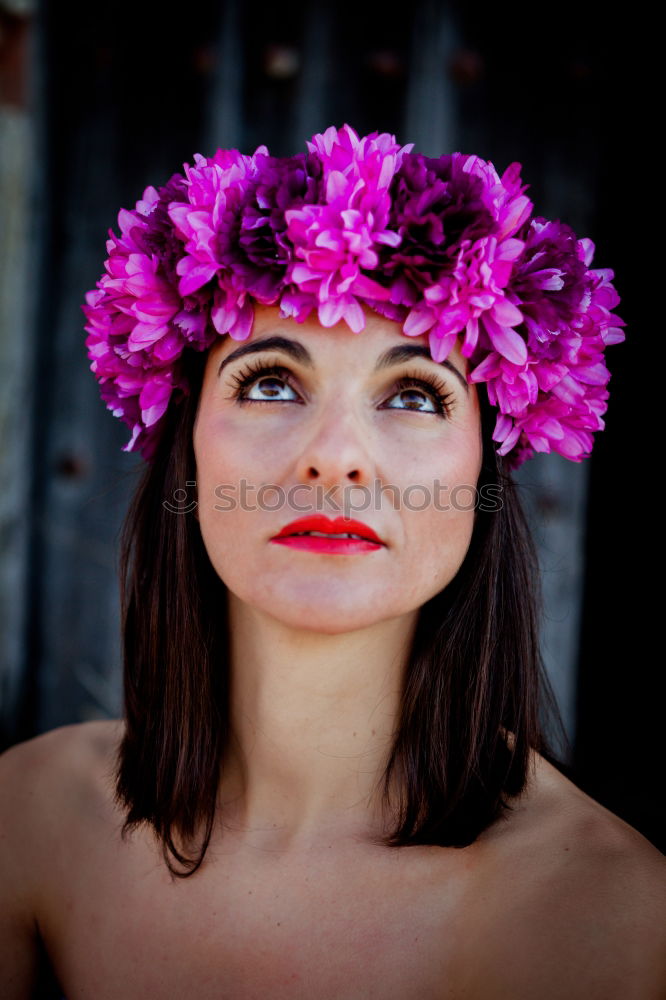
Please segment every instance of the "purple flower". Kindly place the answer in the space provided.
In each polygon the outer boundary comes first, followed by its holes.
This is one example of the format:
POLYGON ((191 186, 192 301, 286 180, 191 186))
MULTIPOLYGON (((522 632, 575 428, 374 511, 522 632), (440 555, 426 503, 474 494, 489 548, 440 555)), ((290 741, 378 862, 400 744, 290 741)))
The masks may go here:
POLYGON ((521 363, 527 358, 525 344, 514 328, 523 321, 518 298, 507 290, 516 259, 524 249, 524 242, 516 236, 530 215, 531 207, 520 181, 519 165, 513 164, 500 179, 493 166, 477 157, 454 154, 434 161, 421 157, 405 158, 402 165, 410 184, 397 182, 396 199, 405 203, 401 210, 403 243, 395 256, 401 255, 403 246, 410 241, 408 219, 416 234, 415 220, 421 219, 425 224, 420 236, 422 247, 414 240, 411 246, 416 250, 410 263, 408 254, 396 279, 404 284, 407 271, 413 271, 403 302, 412 306, 403 326, 405 334, 414 336, 428 332, 433 358, 442 361, 448 355, 458 334, 464 331, 462 351, 468 357, 489 351, 497 351, 509 360, 521 363), (438 200, 430 200, 429 191, 437 192, 438 200), (422 207, 430 210, 423 215, 418 214, 422 207), (408 195, 413 188, 416 197, 408 195))
POLYGON ((401 237, 401 244, 394 250, 383 250, 378 269, 389 281, 395 277, 406 278, 412 288, 404 288, 411 306, 417 301, 423 290, 455 270, 462 248, 469 246, 479 238, 492 235, 498 228, 492 214, 483 202, 483 185, 481 179, 463 170, 468 158, 460 154, 448 155, 435 159, 418 154, 406 154, 391 186, 392 203, 389 224, 401 237))
POLYGON ((318 158, 312 154, 298 154, 292 157, 276 158, 268 156, 257 158, 258 172, 246 191, 240 212, 238 242, 232 249, 230 257, 231 265, 242 280, 244 287, 257 301, 267 304, 275 303, 286 284, 287 270, 292 261, 293 247, 287 236, 286 211, 300 206, 314 204, 320 199, 322 166, 318 158))
POLYGON ((530 350, 544 357, 557 357, 559 353, 556 341, 559 333, 569 328, 582 308, 590 283, 587 266, 580 256, 577 237, 569 227, 559 222, 551 222, 537 217, 530 223, 523 253, 517 262, 510 286, 510 291, 520 299, 530 350))

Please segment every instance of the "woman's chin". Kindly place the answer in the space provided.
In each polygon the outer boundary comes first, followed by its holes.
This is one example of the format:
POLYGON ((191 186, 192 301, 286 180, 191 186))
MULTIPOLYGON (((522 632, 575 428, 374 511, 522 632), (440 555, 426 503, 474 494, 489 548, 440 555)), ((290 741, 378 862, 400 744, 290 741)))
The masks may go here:
POLYGON ((277 588, 262 588, 261 593, 246 592, 241 595, 229 588, 235 599, 259 615, 268 617, 289 628, 307 632, 334 635, 368 628, 390 618, 399 617, 413 610, 404 606, 404 594, 398 606, 393 607, 393 602, 387 599, 386 586, 374 593, 367 588, 354 587, 344 583, 335 585, 335 581, 316 581, 316 585, 302 581, 290 581, 283 579, 277 588))

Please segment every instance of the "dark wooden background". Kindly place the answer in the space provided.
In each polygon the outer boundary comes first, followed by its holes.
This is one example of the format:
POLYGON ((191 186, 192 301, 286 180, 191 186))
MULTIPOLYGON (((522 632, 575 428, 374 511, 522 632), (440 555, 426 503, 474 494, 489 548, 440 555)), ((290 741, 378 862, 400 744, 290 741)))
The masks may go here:
POLYGON ((572 745, 569 759, 579 784, 664 849, 663 750, 659 682, 660 620, 654 599, 653 456, 659 445, 651 440, 655 321, 658 315, 659 257, 647 253, 659 209, 659 168, 644 138, 650 134, 653 57, 646 42, 655 30, 637 5, 611 17, 596 3, 496 4, 412 0, 400 6, 376 2, 247 3, 209 0, 176 8, 141 2, 79 5, 0 0, 0 544, 0 713, 2 746, 61 724, 118 714, 120 703, 116 562, 118 529, 136 477, 137 459, 121 453, 127 430, 103 408, 85 356, 81 301, 101 272, 106 232, 122 206, 131 208, 148 183, 161 184, 194 153, 235 145, 248 152, 265 142, 276 155, 296 152, 313 132, 347 121, 361 132, 386 129, 430 155, 458 149, 491 159, 499 170, 519 159, 539 212, 565 221, 597 242, 596 264, 615 267, 629 341, 609 351, 612 396, 606 427, 589 462, 578 466, 553 456, 530 462, 519 475, 540 546, 545 591, 544 652, 572 745))

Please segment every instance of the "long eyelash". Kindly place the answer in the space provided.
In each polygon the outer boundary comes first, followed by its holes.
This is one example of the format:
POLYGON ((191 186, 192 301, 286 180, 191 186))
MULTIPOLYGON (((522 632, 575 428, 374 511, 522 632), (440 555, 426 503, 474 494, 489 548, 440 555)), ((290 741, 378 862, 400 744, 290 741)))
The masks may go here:
MULTIPOLYGON (((248 362, 246 367, 237 373, 232 373, 231 378, 235 388, 231 397, 241 403, 245 401, 244 391, 260 376, 275 375, 294 388, 290 380, 291 373, 285 367, 278 365, 269 365, 259 360, 254 362, 248 362)), ((253 400, 253 402, 272 402, 272 400, 253 400)))
POLYGON ((426 376, 420 373, 408 373, 397 381, 396 386, 398 390, 414 387, 423 388, 432 396, 437 405, 438 412, 445 416, 449 416, 453 408, 455 396, 437 376, 431 375, 426 376))

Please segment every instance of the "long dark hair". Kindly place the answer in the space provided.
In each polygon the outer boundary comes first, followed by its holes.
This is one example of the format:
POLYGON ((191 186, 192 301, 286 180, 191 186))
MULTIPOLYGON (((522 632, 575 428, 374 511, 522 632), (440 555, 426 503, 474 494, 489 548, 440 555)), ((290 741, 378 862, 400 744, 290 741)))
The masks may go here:
MULTIPOLYGON (((478 488, 481 497, 497 499, 477 505, 471 545, 455 580, 421 608, 406 669, 399 723, 383 778, 383 797, 398 818, 395 829, 381 841, 390 847, 420 844, 467 846, 510 806, 506 799, 519 794, 526 785, 531 747, 559 765, 545 733, 547 722, 555 726, 559 740, 567 740, 541 659, 538 634, 538 571, 536 557, 515 484, 503 467, 491 438, 495 415, 479 386, 482 416, 483 462, 478 488)), ((191 392, 170 407, 153 461, 146 467, 126 516, 121 543, 121 597, 126 731, 119 747, 116 793, 126 815, 124 834, 147 822, 154 830, 171 874, 183 877, 193 874, 203 862, 215 821, 219 782, 228 735, 228 630, 226 589, 210 563, 191 504, 173 502, 196 477, 192 438, 206 355, 184 351, 183 361, 191 392)))

